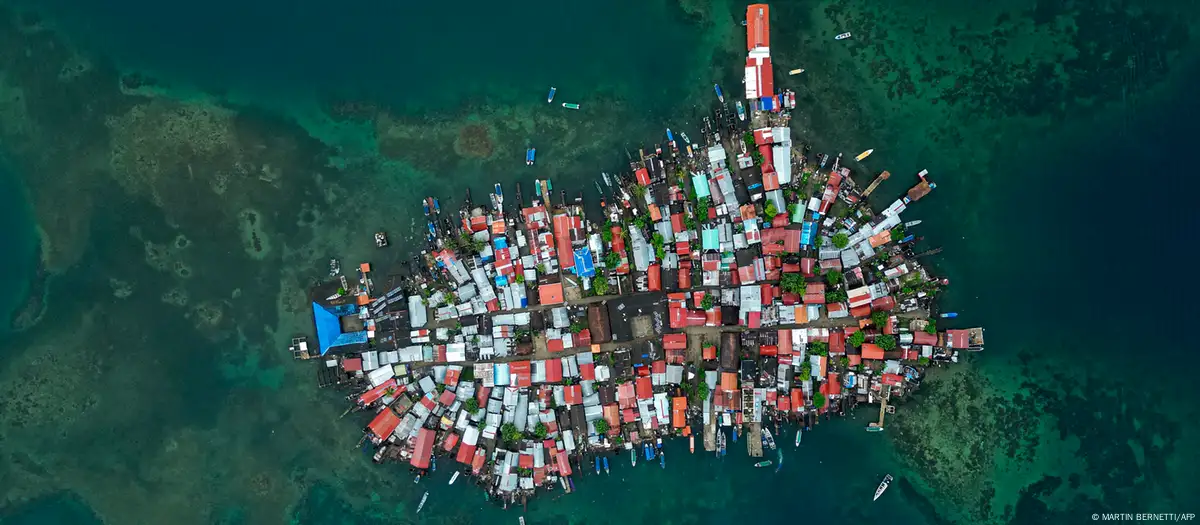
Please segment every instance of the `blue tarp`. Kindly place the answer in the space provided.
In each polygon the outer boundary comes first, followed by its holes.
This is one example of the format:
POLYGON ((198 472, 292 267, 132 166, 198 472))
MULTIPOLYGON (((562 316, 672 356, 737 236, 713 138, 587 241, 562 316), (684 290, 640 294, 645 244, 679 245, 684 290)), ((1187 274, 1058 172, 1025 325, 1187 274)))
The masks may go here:
POLYGON ((575 263, 572 271, 577 275, 581 277, 591 277, 595 276, 595 269, 592 255, 589 248, 585 247, 574 250, 574 259, 575 263))
POLYGON ((774 99, 771 97, 764 97, 760 99, 761 109, 765 111, 772 111, 774 107, 774 99))
POLYGON ((323 307, 314 301, 312 306, 320 353, 323 356, 333 347, 365 343, 367 342, 367 331, 342 333, 339 318, 343 316, 355 314, 356 310, 353 305, 345 305, 328 308, 323 307))
POLYGON ((805 246, 809 246, 813 244, 813 234, 815 230, 815 223, 811 222, 804 222, 802 226, 800 243, 805 246))
POLYGON ((504 249, 508 247, 506 237, 494 237, 493 240, 493 244, 496 249, 504 249))

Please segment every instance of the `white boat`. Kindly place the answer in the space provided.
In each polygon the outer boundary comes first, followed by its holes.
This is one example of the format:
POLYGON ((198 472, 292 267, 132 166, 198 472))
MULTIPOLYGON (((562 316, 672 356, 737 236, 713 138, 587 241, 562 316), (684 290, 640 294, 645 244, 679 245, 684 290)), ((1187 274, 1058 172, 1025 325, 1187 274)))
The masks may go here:
POLYGON ((891 475, 887 474, 876 490, 873 501, 878 500, 888 487, 893 479, 891 475))
POLYGON ((418 506, 417 513, 421 512, 422 509, 426 502, 429 495, 429 492, 425 492, 418 506))
POLYGON ((851 33, 849 32, 845 32, 835 36, 835 40, 842 40, 846 39, 851 38, 851 33))
POLYGON ((523 516, 520 516, 519 519, 519 525, 527 525, 523 516))
POLYGON ((453 485, 458 478, 460 474, 460 471, 456 471, 452 476, 449 481, 448 485, 453 485))
POLYGON ((905 228, 912 227, 913 227, 921 224, 923 220, 913 220, 915 221, 911 221, 904 223, 905 228))
POLYGON ((743 104, 740 100, 736 102, 736 108, 738 116, 740 121, 745 121, 746 117, 745 110, 743 104))
POLYGON ((798 447, 801 443, 802 439, 802 435, 803 429, 798 429, 796 435, 795 443, 795 447, 798 447))
POLYGON ((799 69, 794 69, 789 71, 789 75, 796 75, 805 72, 805 69, 801 68, 797 68, 799 69))

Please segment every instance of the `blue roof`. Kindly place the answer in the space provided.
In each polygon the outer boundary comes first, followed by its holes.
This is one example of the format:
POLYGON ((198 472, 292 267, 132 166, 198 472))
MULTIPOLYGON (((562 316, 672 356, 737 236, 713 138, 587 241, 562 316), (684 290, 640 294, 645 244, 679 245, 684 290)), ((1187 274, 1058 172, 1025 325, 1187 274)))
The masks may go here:
POLYGON ((324 355, 333 347, 365 343, 367 342, 367 331, 342 333, 339 318, 346 315, 352 315, 357 311, 353 305, 345 305, 327 308, 323 307, 314 301, 312 305, 315 324, 316 324, 320 355, 324 355))
POLYGON ((759 100, 761 101, 761 106, 762 110, 769 111, 773 109, 774 105, 774 101, 773 97, 763 97, 759 100))
POLYGON ((574 250, 574 259, 575 263, 572 271, 581 277, 594 277, 595 271, 593 258, 589 248, 584 247, 574 250))
POLYGON ((506 237, 495 237, 493 240, 493 245, 498 249, 503 249, 508 247, 506 237))
POLYGON ((719 249, 719 244, 720 244, 718 231, 714 228, 710 228, 702 230, 702 248, 705 250, 714 250, 719 249))
POLYGON ((711 196, 707 175, 700 173, 692 176, 692 183, 697 198, 702 198, 711 196))
POLYGON ((813 239, 813 234, 815 230, 815 223, 811 222, 804 222, 802 226, 800 243, 803 245, 812 245, 813 239))

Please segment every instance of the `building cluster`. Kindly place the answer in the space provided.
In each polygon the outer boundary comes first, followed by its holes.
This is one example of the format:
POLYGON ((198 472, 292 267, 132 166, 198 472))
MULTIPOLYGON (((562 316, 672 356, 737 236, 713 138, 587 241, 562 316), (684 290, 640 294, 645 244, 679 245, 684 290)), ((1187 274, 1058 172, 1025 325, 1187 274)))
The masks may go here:
POLYGON ((702 449, 724 454, 726 430, 747 435, 750 456, 762 455, 757 436, 792 420, 807 429, 819 416, 846 413, 859 404, 880 403, 880 431, 885 407, 917 387, 926 367, 983 348, 983 329, 939 329, 934 297, 947 283, 922 266, 904 211, 934 188, 923 171, 915 188, 877 212, 860 192, 840 156, 814 155, 792 141, 788 122, 796 101, 790 92, 773 93, 767 5, 747 8, 746 99, 751 103, 750 120, 743 121, 723 103, 705 120, 698 143, 674 138, 638 152, 626 172, 596 181, 603 214, 587 217, 581 199, 554 198, 550 181, 538 179, 528 202, 519 189, 507 208, 499 183, 487 206, 464 205, 457 218, 442 218, 439 204, 429 211, 429 246, 409 271, 376 278, 368 264, 360 265, 354 283, 343 275, 311 292, 318 349, 313 353, 298 339, 296 356, 318 358, 320 384, 353 389, 354 409, 372 413, 363 439, 373 444, 377 461, 405 461, 421 476, 434 469, 439 456, 503 501, 517 501, 548 485, 574 490, 572 476, 589 470, 588 457, 608 459, 620 451, 666 464, 658 448, 664 436, 702 437, 702 449))

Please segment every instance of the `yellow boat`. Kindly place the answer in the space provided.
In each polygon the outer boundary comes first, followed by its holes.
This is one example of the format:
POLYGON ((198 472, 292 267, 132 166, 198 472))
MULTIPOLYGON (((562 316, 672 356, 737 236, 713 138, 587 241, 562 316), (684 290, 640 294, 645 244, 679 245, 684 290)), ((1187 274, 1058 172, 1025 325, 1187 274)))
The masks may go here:
POLYGON ((874 150, 873 149, 869 149, 865 151, 856 156, 856 161, 861 161, 866 158, 872 154, 874 150))
POLYGON ((799 69, 794 69, 789 71, 789 75, 796 75, 804 72, 806 70, 801 68, 799 69))

